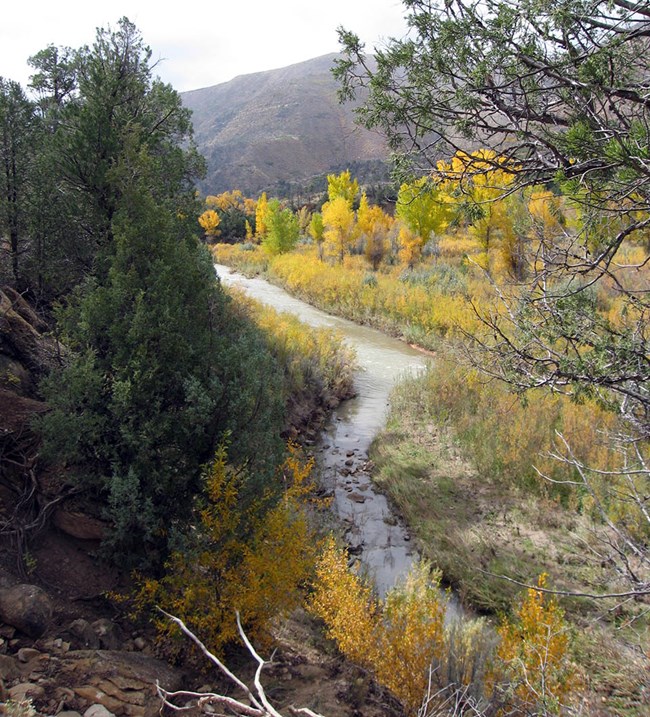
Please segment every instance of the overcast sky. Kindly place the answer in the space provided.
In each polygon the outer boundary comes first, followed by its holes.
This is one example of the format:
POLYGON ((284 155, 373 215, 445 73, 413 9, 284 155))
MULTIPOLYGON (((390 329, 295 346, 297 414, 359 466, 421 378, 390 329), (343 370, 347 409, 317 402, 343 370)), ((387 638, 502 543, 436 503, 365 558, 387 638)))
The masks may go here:
POLYGON ((17 81, 26 86, 31 70, 27 64, 27 58, 50 44, 76 48, 93 42, 96 27, 114 26, 122 16, 127 16, 141 31, 145 41, 152 49, 154 60, 162 60, 154 72, 181 92, 228 81, 237 75, 281 67, 339 50, 336 28, 341 25, 358 33, 370 49, 391 37, 400 37, 405 33, 404 8, 399 0, 199 0, 187 2, 175 0, 9 0, 3 7, 0 28, 0 76, 17 81))

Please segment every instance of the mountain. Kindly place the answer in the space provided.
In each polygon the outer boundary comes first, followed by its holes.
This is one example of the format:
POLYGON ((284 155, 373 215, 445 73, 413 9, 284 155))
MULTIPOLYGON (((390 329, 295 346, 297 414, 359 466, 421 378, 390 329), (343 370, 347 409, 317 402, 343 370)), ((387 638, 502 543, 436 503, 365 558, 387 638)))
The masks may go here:
POLYGON ((208 165, 207 178, 199 187, 207 195, 238 188, 252 197, 264 190, 282 194, 292 185, 304 187, 311 182, 314 190, 320 189, 316 178, 348 168, 364 183, 385 175, 386 143, 380 135, 358 127, 354 122, 352 104, 340 105, 337 98, 337 84, 330 72, 337 54, 330 54, 279 69, 240 76, 228 82, 181 94, 184 105, 192 110, 196 142, 208 165))

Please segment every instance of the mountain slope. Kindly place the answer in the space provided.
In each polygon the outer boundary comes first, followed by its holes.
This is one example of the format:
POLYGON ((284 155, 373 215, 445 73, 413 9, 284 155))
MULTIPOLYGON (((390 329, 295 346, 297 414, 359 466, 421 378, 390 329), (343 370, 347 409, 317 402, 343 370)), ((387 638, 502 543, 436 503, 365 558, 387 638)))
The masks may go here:
POLYGON ((352 105, 339 105, 336 93, 337 84, 330 72, 336 54, 330 54, 284 68, 237 77, 229 82, 181 94, 184 104, 192 110, 196 142, 208 165, 207 178, 200 188, 211 194, 233 189, 241 189, 246 195, 276 189, 289 183, 304 183, 312 177, 352 166, 361 168, 374 166, 388 157, 383 137, 355 125, 352 105))

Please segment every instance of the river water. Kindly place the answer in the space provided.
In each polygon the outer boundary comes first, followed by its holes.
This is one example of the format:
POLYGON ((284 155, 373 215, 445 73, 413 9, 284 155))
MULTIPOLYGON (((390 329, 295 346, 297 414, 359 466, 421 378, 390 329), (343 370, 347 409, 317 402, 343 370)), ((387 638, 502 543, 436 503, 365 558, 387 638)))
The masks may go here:
POLYGON ((374 437, 385 424, 391 390, 398 378, 422 370, 429 359, 422 353, 378 331, 323 312, 287 294, 284 290, 258 278, 248 278, 222 265, 214 265, 223 284, 237 286, 256 299, 278 310, 291 313, 310 326, 336 329, 357 354, 358 369, 355 374, 356 397, 343 402, 334 412, 316 448, 322 483, 334 494, 334 507, 345 528, 351 554, 358 555, 366 571, 374 581, 379 593, 383 594, 406 572, 415 557, 407 529, 393 512, 384 495, 374 489, 367 464, 369 447, 374 437))

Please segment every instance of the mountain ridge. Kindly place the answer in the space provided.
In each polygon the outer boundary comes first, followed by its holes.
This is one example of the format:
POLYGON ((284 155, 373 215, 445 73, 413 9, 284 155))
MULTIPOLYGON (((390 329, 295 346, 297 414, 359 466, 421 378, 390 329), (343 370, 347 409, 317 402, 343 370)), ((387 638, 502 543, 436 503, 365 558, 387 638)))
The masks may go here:
POLYGON ((196 144, 207 161, 207 177, 198 187, 207 195, 237 188, 248 194, 277 190, 292 184, 303 187, 316 177, 351 166, 357 169, 357 174, 370 176, 382 171, 389 155, 384 138, 355 124, 353 103, 340 104, 337 95, 338 85, 330 71, 338 54, 331 53, 278 69, 240 75, 227 82, 182 93, 181 97, 185 106, 192 110, 196 144))

